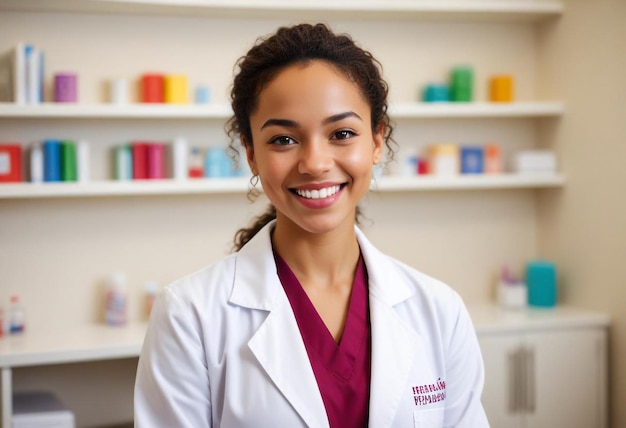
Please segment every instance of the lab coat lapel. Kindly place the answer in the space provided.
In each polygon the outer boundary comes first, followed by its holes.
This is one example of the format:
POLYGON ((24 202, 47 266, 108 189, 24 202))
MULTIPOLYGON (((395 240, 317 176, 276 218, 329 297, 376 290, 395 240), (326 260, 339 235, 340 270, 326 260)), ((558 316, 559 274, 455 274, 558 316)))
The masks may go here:
POLYGON ((416 358, 422 347, 422 342, 420 336, 409 328, 399 317, 392 306, 370 294, 370 307, 372 343, 369 426, 378 427, 391 427, 401 400, 411 398, 407 383, 416 358))
POLYGON ((258 233, 238 254, 234 286, 230 302, 254 310, 260 310, 269 312, 267 317, 250 340, 248 344, 252 352, 270 379, 308 426, 315 427, 328 427, 328 419, 318 386, 294 315, 277 274, 271 246, 270 233, 273 222, 258 233))
POLYGON ((396 412, 401 405, 401 400, 411 398, 410 391, 405 389, 416 359, 424 346, 421 336, 408 325, 398 314, 395 307, 413 295, 413 291, 407 287, 387 258, 368 242, 364 235, 357 229, 360 246, 368 269, 372 344, 371 369, 369 426, 378 427, 391 427, 395 419, 396 412))
POLYGON ((270 313, 249 343, 250 348, 263 368, 276 386, 299 414, 308 426, 315 427, 328 427, 328 421, 324 405, 299 330, 288 301, 283 304, 277 305, 270 313))

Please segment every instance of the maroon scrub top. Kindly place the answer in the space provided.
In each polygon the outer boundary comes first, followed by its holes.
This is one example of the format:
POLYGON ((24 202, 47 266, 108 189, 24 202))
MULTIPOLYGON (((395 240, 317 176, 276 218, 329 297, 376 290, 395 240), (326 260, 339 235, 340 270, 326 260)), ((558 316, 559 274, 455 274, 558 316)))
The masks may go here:
POLYGON ((342 336, 338 344, 328 329, 296 277, 282 258, 274 251, 278 275, 292 307, 325 407, 330 426, 343 428, 360 427, 367 427, 368 423, 370 381, 371 346, 367 272, 362 256, 360 255, 351 294, 347 318, 342 336))

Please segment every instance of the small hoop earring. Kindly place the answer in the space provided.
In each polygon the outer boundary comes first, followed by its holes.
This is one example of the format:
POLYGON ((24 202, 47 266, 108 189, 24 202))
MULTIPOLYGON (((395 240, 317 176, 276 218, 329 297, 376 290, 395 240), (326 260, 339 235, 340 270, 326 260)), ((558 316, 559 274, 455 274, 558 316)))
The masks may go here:
POLYGON ((254 189, 255 188, 256 188, 259 182, 259 176, 257 175, 253 175, 250 179, 250 183, 254 189))

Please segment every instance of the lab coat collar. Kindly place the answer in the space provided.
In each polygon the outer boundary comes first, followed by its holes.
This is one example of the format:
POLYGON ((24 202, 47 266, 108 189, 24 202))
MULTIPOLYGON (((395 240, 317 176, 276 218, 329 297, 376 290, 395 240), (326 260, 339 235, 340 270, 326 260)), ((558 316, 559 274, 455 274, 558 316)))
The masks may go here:
MULTIPOLYGON (((267 373, 308 426, 329 426, 324 406, 294 315, 277 274, 271 246, 270 233, 276 221, 266 226, 240 250, 238 255, 231 303, 254 309, 269 311, 268 317, 249 342, 250 348, 267 373)), ((421 336, 416 332, 399 316, 394 307, 409 298, 414 294, 389 258, 378 251, 355 225, 356 235, 367 267, 369 286, 372 341, 370 408, 369 425, 380 427, 392 426, 409 375, 418 354, 425 351, 421 336)))
MULTIPOLYGON (((235 304, 250 308, 270 311, 284 294, 282 286, 277 275, 275 263, 273 256, 270 234, 275 225, 275 219, 258 232, 240 251, 238 255, 234 286, 230 301, 235 304)), ((370 294, 387 304, 393 306, 407 299, 414 293, 397 274, 395 269, 391 265, 389 259, 370 243, 361 230, 355 226, 356 235, 368 271, 370 294)))

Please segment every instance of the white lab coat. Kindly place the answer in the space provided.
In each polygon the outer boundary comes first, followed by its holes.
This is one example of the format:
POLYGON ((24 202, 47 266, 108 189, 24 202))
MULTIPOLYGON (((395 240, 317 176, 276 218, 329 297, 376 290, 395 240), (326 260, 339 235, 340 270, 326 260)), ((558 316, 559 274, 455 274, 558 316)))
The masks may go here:
MULTIPOLYGON (((156 301, 139 361, 135 389, 135 423, 137 427, 247 427, 264 428, 329 427, 326 412, 292 309, 277 275, 270 240, 270 223, 238 252, 165 288, 156 301)), ((473 325, 460 297, 451 288, 379 252, 357 228, 357 236, 368 272, 372 343, 369 427, 457 427, 478 428, 489 427, 480 401, 484 377, 483 363, 473 325)))

